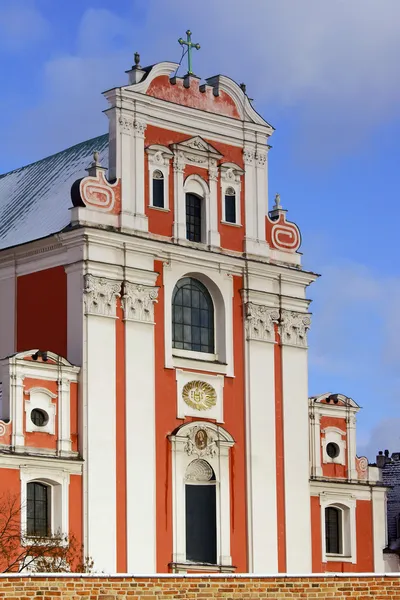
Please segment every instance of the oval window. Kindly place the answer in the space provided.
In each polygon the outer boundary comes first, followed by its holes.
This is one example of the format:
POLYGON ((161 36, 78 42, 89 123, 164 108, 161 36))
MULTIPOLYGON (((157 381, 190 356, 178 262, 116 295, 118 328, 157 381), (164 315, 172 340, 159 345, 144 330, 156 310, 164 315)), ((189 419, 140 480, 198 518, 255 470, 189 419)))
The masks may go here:
POLYGON ((35 426, 39 427, 43 427, 44 426, 48 423, 49 419, 49 417, 47 413, 43 410, 39 409, 33 409, 31 412, 31 419, 35 426))
POLYGON ((326 451, 329 457, 333 459, 339 456, 340 452, 339 446, 335 443, 332 442, 328 443, 326 447, 326 451))

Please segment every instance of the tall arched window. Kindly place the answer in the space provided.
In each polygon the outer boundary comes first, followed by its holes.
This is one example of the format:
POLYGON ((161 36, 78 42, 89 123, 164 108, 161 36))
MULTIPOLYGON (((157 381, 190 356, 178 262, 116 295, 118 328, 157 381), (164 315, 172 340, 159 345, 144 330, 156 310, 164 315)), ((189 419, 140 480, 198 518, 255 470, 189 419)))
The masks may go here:
POLYGON ((202 240, 202 198, 192 193, 186 193, 186 236, 188 241, 201 242, 202 240))
POLYGON ((229 223, 236 223, 236 195, 235 191, 232 187, 228 187, 225 191, 225 221, 229 223))
POLYGON ((152 177, 152 184, 153 188, 152 193, 152 206, 160 208, 164 208, 164 177, 163 173, 159 170, 154 170, 152 177))
POLYGON ((325 531, 326 553, 337 554, 342 554, 342 511, 338 508, 330 506, 325 509, 325 531))
POLYGON ((217 560, 216 509, 216 481, 215 474, 211 466, 206 460, 196 459, 189 464, 186 471, 185 480, 186 548, 186 561, 216 564, 217 560))
POLYGON ((27 484, 27 535, 42 537, 50 534, 50 487, 44 484, 37 482, 31 482, 27 484))
POLYGON ((209 353, 214 353, 214 311, 212 299, 206 287, 199 281, 193 278, 185 277, 176 284, 173 295, 172 308, 173 348, 209 353))

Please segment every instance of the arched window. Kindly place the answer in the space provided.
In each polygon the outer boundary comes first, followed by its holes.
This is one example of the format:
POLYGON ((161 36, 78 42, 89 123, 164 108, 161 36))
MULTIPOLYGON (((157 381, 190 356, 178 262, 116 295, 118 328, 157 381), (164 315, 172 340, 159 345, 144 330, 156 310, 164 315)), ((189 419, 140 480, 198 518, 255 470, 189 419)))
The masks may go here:
POLYGON ((186 193, 186 234, 187 240, 195 242, 202 242, 202 198, 192 193, 186 193))
POLYGON ((173 294, 172 307, 173 348, 214 354, 214 311, 212 299, 206 287, 200 281, 187 277, 182 279, 177 283, 173 294))
POLYGON ((27 484, 27 535, 41 537, 49 535, 50 531, 50 495, 51 491, 49 486, 38 482, 31 482, 27 484))
POLYGON ((225 221, 229 223, 236 223, 236 195, 235 191, 232 187, 228 187, 225 192, 225 221))
POLYGON ((196 459, 188 465, 185 477, 185 502, 186 524, 186 560, 195 562, 217 564, 217 555, 216 508, 216 481, 215 474, 211 466, 206 460, 196 459))
POLYGON ((342 511, 338 508, 330 506, 325 509, 325 531, 326 553, 335 554, 342 554, 342 511))
POLYGON ((160 208, 164 208, 164 177, 163 173, 159 170, 154 170, 152 177, 152 184, 153 188, 152 193, 152 206, 160 208))

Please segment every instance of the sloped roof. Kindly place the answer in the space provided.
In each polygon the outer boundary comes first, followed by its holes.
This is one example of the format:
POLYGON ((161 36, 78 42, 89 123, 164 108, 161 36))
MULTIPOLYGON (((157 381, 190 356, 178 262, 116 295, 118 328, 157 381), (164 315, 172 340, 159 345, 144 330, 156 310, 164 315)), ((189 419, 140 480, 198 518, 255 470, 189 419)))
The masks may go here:
POLYGON ((71 187, 76 179, 86 176, 86 169, 92 161, 92 153, 98 150, 100 163, 105 166, 108 164, 108 133, 79 144, 29 165, 0 176, 0 249, 21 244, 48 236, 65 228, 70 222, 70 209, 72 205, 70 194, 71 187))

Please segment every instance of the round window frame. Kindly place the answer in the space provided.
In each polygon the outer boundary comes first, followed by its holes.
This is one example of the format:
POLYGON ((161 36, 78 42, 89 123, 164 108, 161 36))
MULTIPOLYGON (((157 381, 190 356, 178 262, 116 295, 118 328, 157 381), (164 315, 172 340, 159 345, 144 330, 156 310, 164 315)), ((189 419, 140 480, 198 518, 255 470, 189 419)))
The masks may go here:
POLYGON ((30 419, 34 426, 41 429, 47 426, 49 422, 50 417, 48 413, 43 409, 39 408, 33 408, 31 411, 30 415, 30 419), (44 422, 40 425, 36 424, 33 417, 34 413, 43 415, 45 417, 44 422))
POLYGON ((335 442, 328 442, 326 445, 326 453, 328 457, 332 460, 333 460, 339 457, 340 453, 340 449, 339 445, 335 442), (332 456, 330 453, 329 448, 334 448, 334 453, 332 456))

